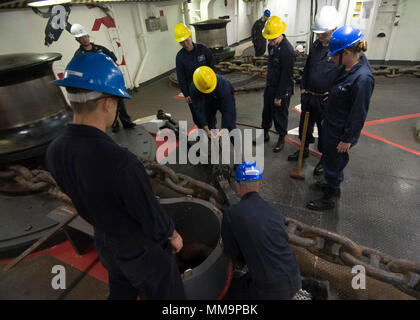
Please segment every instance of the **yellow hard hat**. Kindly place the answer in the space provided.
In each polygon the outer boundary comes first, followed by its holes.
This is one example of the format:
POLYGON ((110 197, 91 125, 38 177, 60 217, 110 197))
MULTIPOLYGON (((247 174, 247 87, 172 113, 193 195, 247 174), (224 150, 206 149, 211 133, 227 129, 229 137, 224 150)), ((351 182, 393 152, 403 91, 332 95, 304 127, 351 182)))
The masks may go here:
POLYGON ((274 39, 280 36, 285 32, 286 28, 286 23, 279 18, 278 16, 271 16, 266 22, 264 28, 262 32, 263 37, 267 39, 274 39))
POLYGON ((174 29, 174 33, 175 37, 174 40, 177 42, 181 42, 187 39, 191 36, 192 32, 186 25, 182 23, 178 23, 175 27, 174 29))
POLYGON ((211 93, 215 88, 217 84, 217 78, 215 73, 210 67, 206 66, 202 66, 198 68, 194 71, 193 77, 193 81, 196 87, 200 92, 205 93, 211 93))

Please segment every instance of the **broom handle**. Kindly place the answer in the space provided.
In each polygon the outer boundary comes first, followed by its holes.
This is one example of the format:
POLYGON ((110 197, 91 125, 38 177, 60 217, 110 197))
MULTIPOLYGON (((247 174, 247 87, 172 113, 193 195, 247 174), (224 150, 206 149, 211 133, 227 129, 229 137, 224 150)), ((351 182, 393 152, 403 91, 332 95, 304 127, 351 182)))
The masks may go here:
POLYGON ((307 129, 309 117, 309 112, 305 112, 304 125, 301 140, 300 150, 299 154, 298 163, 298 167, 297 171, 300 175, 302 165, 303 155, 304 148, 305 144, 307 129))

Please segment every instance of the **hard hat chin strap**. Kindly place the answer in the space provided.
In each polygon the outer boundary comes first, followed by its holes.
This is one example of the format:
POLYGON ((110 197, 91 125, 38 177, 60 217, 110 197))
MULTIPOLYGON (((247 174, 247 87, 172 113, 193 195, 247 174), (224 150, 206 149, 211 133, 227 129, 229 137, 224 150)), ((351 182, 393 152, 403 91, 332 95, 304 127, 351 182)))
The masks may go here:
POLYGON ((341 52, 339 56, 339 65, 342 65, 343 56, 343 52, 341 52))
POLYGON ((119 111, 118 104, 117 107, 115 117, 113 123, 111 127, 113 128, 113 127, 117 126, 118 122, 119 111))

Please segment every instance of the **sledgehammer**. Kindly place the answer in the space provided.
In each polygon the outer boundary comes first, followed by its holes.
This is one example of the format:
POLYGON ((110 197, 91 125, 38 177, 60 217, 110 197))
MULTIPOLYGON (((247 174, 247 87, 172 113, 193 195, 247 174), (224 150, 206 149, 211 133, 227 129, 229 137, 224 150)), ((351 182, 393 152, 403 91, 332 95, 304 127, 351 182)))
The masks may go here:
POLYGON ((309 117, 309 112, 305 112, 304 125, 301 140, 300 150, 298 160, 298 165, 297 172, 291 172, 290 175, 293 178, 303 180, 305 179, 305 174, 301 172, 302 163, 303 157, 303 153, 305 144, 307 129, 309 117))

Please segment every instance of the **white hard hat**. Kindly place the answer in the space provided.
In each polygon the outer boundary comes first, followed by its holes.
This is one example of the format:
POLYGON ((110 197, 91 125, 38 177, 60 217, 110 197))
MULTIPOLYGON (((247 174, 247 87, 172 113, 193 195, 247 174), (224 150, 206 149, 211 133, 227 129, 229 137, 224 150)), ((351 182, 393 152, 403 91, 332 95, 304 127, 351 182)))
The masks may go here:
POLYGON ((73 36, 77 38, 88 35, 87 31, 85 29, 82 25, 78 24, 73 24, 71 28, 71 33, 73 36))
POLYGON ((323 33, 332 30, 338 26, 339 22, 339 16, 337 10, 334 6, 324 6, 316 16, 315 21, 312 26, 312 31, 315 33, 323 33))
POLYGON ((297 45, 295 49, 301 53, 305 52, 304 51, 304 49, 303 45, 299 44, 300 45, 297 45))

